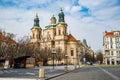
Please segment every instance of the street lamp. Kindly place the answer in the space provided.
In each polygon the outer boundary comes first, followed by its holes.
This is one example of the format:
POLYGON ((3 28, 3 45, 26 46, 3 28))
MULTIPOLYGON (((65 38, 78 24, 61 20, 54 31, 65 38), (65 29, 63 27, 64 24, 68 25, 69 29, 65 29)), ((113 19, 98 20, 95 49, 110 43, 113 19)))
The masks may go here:
POLYGON ((67 68, 68 60, 67 62, 68 55, 65 55, 66 61, 66 66, 67 68))
POLYGON ((54 68, 54 56, 56 53, 57 52, 53 49, 52 49, 53 61, 53 70, 54 68))
POLYGON ((77 51, 77 55, 78 63, 78 67, 80 67, 80 47, 78 45, 77 51))
POLYGON ((83 61, 84 65, 86 62, 86 58, 84 56, 83 61))
POLYGON ((64 69, 65 72, 69 71, 68 70, 67 66, 68 62, 67 57, 68 59, 68 55, 66 53, 65 57, 66 61, 66 65, 64 69))

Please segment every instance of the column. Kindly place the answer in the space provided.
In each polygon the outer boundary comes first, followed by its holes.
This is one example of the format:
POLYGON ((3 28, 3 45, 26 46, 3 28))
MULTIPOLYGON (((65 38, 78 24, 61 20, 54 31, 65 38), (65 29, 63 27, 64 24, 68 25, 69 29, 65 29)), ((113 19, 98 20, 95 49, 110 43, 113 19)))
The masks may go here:
POLYGON ((105 62, 106 66, 108 63, 107 62, 107 58, 105 58, 105 62))
POLYGON ((116 60, 117 62, 117 60, 115 58, 114 63, 116 66, 117 64, 116 60))
POLYGON ((111 58, 109 58, 110 66, 112 63, 111 58))

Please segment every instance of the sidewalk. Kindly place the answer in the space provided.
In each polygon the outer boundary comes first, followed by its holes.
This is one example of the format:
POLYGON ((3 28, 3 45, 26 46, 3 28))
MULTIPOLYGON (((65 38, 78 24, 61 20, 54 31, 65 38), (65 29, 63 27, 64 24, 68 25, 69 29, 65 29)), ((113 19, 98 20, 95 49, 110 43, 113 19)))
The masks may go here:
MULTIPOLYGON (((36 67, 32 69, 19 69, 15 70, 17 69, 10 70, 0 71, 0 80, 41 80, 46 80, 53 77, 61 75, 67 73, 64 71, 64 67, 66 66, 55 66, 53 71, 53 67, 51 66, 44 66, 42 67, 36 67), (41 78, 39 79, 39 77, 37 76, 39 76, 38 72, 39 74, 39 69, 45 69, 45 78, 41 78), (12 75, 14 76, 9 76, 12 75)), ((68 72, 74 70, 75 68, 72 64, 72 67, 70 64, 68 67, 68 72)))

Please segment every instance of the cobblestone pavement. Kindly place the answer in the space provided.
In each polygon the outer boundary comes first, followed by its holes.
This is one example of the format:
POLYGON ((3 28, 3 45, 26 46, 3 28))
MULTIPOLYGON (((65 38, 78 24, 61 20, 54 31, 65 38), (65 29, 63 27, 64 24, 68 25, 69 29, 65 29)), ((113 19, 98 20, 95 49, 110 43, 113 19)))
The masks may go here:
MULTIPOLYGON (((12 69, 0 70, 0 78, 4 78, 8 79, 6 78, 10 79, 11 77, 11 79, 16 78, 25 78, 34 79, 38 79, 39 77, 38 78, 39 74, 39 69, 45 69, 45 78, 48 78, 59 74, 64 73, 64 67, 66 66, 55 66, 55 67, 54 71, 52 66, 43 66, 45 67, 40 66, 42 67, 37 67, 30 69, 24 69, 26 68, 18 69, 12 69)), ((68 66, 69 71, 70 70, 73 70, 74 68, 74 66, 68 66)))

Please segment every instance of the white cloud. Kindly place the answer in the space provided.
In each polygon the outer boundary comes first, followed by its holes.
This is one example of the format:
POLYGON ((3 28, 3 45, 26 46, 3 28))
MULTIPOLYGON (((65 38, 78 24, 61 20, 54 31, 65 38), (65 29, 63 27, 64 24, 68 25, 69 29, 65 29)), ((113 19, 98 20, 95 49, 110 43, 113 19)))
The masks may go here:
POLYGON ((77 12, 82 9, 81 6, 73 6, 71 10, 73 12, 77 12))
POLYGON ((94 21, 95 20, 91 17, 85 17, 81 19, 82 21, 86 23, 90 23, 94 21))
POLYGON ((79 4, 88 8, 96 8, 96 6, 98 6, 101 2, 101 0, 97 1, 98 0, 89 0, 87 1, 83 0, 79 0, 79 4))
MULTIPOLYGON (((118 18, 118 16, 120 16, 119 14, 120 14, 119 10, 120 11, 120 7, 116 6, 115 7, 104 8, 106 8, 92 12, 92 14, 97 18, 101 20, 106 20, 106 19, 108 20, 112 18, 112 19, 115 19, 117 17, 118 18)), ((120 17, 119 18, 120 18, 120 17)))
POLYGON ((65 10, 66 12, 70 12, 71 8, 68 4, 66 7, 65 5, 65 10))
POLYGON ((79 0, 79 4, 81 5, 75 5, 71 2, 75 2, 71 0, 67 0, 61 1, 59 0, 51 2, 53 1, 51 0, 33 0, 29 1, 25 0, 22 0, 23 2, 16 0, 13 1, 17 1, 13 3, 20 3, 17 5, 21 8, 15 7, 10 7, 8 8, 4 7, 0 8, 0 27, 4 28, 6 31, 11 32, 18 35, 19 36, 28 35, 30 31, 30 29, 33 25, 33 21, 35 16, 36 11, 37 12, 40 20, 40 25, 43 29, 46 25, 49 25, 51 16, 54 14, 57 19, 58 19, 58 14, 60 10, 61 5, 65 14, 65 20, 68 25, 68 31, 70 30, 71 32, 76 38, 81 40, 85 38, 87 41, 88 45, 92 45, 91 46, 94 50, 101 49, 102 49, 102 36, 104 31, 107 30, 109 31, 114 29, 115 30, 120 30, 120 11, 119 13, 120 6, 113 6, 113 4, 116 4, 117 0, 79 0), (89 12, 90 16, 83 16, 85 12, 80 12, 83 6, 88 8, 91 12, 90 13, 89 12), (28 9, 25 8, 29 7, 32 6, 32 8, 28 9), (38 7, 38 6, 43 6, 39 8, 38 7))
POLYGON ((84 0, 79 0, 79 2, 78 0, 79 4, 92 10, 102 9, 108 7, 113 6, 118 3, 119 3, 119 0, 86 0, 88 1, 84 0))
POLYGON ((21 9, 10 8, 8 9, 1 9, 0 18, 1 18, 0 23, 0 27, 4 28, 6 31, 17 34, 18 37, 24 35, 28 35, 30 31, 30 30, 33 26, 33 22, 35 17, 36 11, 37 11, 40 21, 40 25, 43 29, 47 24, 48 26, 50 22, 51 12, 44 10, 45 11, 41 10, 34 9, 30 10, 26 10, 28 11, 21 9))

